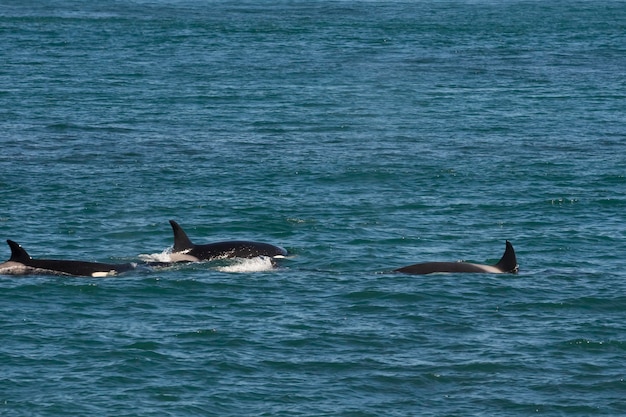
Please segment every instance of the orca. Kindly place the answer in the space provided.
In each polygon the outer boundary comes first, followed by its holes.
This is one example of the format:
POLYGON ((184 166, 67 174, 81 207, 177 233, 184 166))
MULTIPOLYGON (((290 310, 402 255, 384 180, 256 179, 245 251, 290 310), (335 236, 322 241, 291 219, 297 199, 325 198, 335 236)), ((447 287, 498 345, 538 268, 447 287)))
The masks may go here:
POLYGON ((75 276, 102 277, 110 276, 135 269, 138 265, 134 263, 117 264, 113 264, 72 260, 38 259, 34 259, 17 243, 11 240, 6 240, 11 250, 11 256, 9 260, 0 264, 0 274, 11 275, 46 274, 66 275, 75 276))
POLYGON ((250 241, 225 241, 199 245, 193 244, 183 229, 174 220, 170 220, 174 235, 174 245, 170 258, 172 262, 194 262, 218 259, 231 258, 253 258, 261 256, 266 256, 272 258, 278 258, 287 256, 288 252, 283 248, 266 243, 250 241))
POLYGON ((463 262, 433 262, 419 263, 399 268, 393 271, 408 274, 420 274, 443 273, 517 273, 519 268, 514 249, 511 243, 507 239, 505 252, 499 262, 494 265, 486 265, 463 262))

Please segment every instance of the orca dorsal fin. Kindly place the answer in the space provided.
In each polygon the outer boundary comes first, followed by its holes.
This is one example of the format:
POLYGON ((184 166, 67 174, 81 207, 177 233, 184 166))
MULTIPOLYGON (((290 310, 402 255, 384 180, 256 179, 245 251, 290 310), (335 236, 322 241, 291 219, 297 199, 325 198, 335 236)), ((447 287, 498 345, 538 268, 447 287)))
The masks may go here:
POLYGON ((11 240, 7 240, 8 245, 9 245, 11 250, 11 254, 10 261, 18 262, 23 263, 32 260, 32 257, 17 243, 11 240))
POLYGON ((517 263, 516 256, 514 249, 511 243, 507 239, 506 244, 506 248, 504 253, 502 257, 499 262, 495 266, 503 272, 507 273, 516 273, 519 267, 517 263))
POLYGON ((174 235, 174 242, 173 251, 178 252, 193 248, 193 244, 185 232, 174 220, 169 220, 172 227, 174 235))

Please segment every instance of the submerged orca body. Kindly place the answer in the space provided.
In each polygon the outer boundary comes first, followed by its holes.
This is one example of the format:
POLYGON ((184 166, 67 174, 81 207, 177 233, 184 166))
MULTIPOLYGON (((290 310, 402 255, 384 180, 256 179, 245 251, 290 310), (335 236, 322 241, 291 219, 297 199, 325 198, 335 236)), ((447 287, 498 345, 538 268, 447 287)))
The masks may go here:
POLYGON ((273 258, 287 256, 288 252, 283 248, 266 243, 250 241, 226 241, 200 245, 193 244, 185 232, 174 220, 170 220, 174 235, 174 244, 172 254, 170 255, 173 262, 184 261, 190 261, 195 262, 204 260, 208 260, 228 258, 253 258, 261 256, 265 256, 273 258))
POLYGON ((68 260, 40 259, 34 259, 17 243, 11 240, 6 240, 11 250, 11 256, 9 260, 0 264, 0 274, 13 275, 42 274, 50 274, 80 276, 101 277, 116 275, 120 273, 135 269, 137 265, 133 263, 119 264, 114 264, 68 260))
POLYGON ((514 249, 511 243, 507 239, 505 253, 497 264, 493 265, 486 265, 463 262, 434 262, 420 263, 403 267, 394 271, 409 274, 451 273, 518 273, 518 266, 514 249))

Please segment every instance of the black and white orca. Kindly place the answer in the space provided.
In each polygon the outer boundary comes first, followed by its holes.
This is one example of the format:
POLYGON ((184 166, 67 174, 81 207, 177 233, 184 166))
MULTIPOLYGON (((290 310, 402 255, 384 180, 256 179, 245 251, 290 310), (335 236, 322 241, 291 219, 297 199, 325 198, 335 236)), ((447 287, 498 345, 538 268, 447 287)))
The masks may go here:
POLYGON ((415 264, 399 268, 393 271, 408 274, 454 273, 517 273, 519 268, 514 249, 511 243, 507 239, 505 252, 499 262, 494 265, 487 265, 464 262, 428 262, 415 264))
POLYGON ((102 277, 111 276, 138 268, 136 263, 115 264, 69 260, 45 259, 34 259, 17 243, 11 240, 6 240, 11 250, 11 256, 9 260, 0 264, 0 274, 11 275, 46 274, 66 275, 75 276, 102 277))
POLYGON ((250 241, 225 241, 199 245, 193 244, 183 229, 174 220, 170 220, 174 235, 174 245, 170 258, 172 262, 195 262, 209 260, 229 258, 253 258, 261 256, 266 256, 272 258, 279 258, 287 256, 288 252, 284 248, 266 243, 250 241))

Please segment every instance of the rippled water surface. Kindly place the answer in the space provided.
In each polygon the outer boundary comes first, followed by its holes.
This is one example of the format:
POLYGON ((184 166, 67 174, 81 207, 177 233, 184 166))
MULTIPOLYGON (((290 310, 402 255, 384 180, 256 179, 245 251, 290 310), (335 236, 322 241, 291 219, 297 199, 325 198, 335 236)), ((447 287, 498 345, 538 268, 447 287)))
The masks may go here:
POLYGON ((626 10, 622 1, 380 1, 108 1, 91 4, 56 0, 0 3, 0 197, 0 230, 4 239, 16 240, 34 257, 121 263, 163 256, 174 241, 168 219, 176 219, 196 243, 245 238, 284 246, 292 254, 274 267, 265 259, 208 262, 132 272, 104 279, 54 276, 0 277, 0 412, 3 416, 298 415, 368 416, 447 415, 625 415, 626 294, 624 209, 626 205, 626 10), (513 243, 521 269, 518 275, 461 274, 414 276, 391 273, 392 269, 418 262, 462 260, 492 264, 501 257, 506 239, 513 243))

